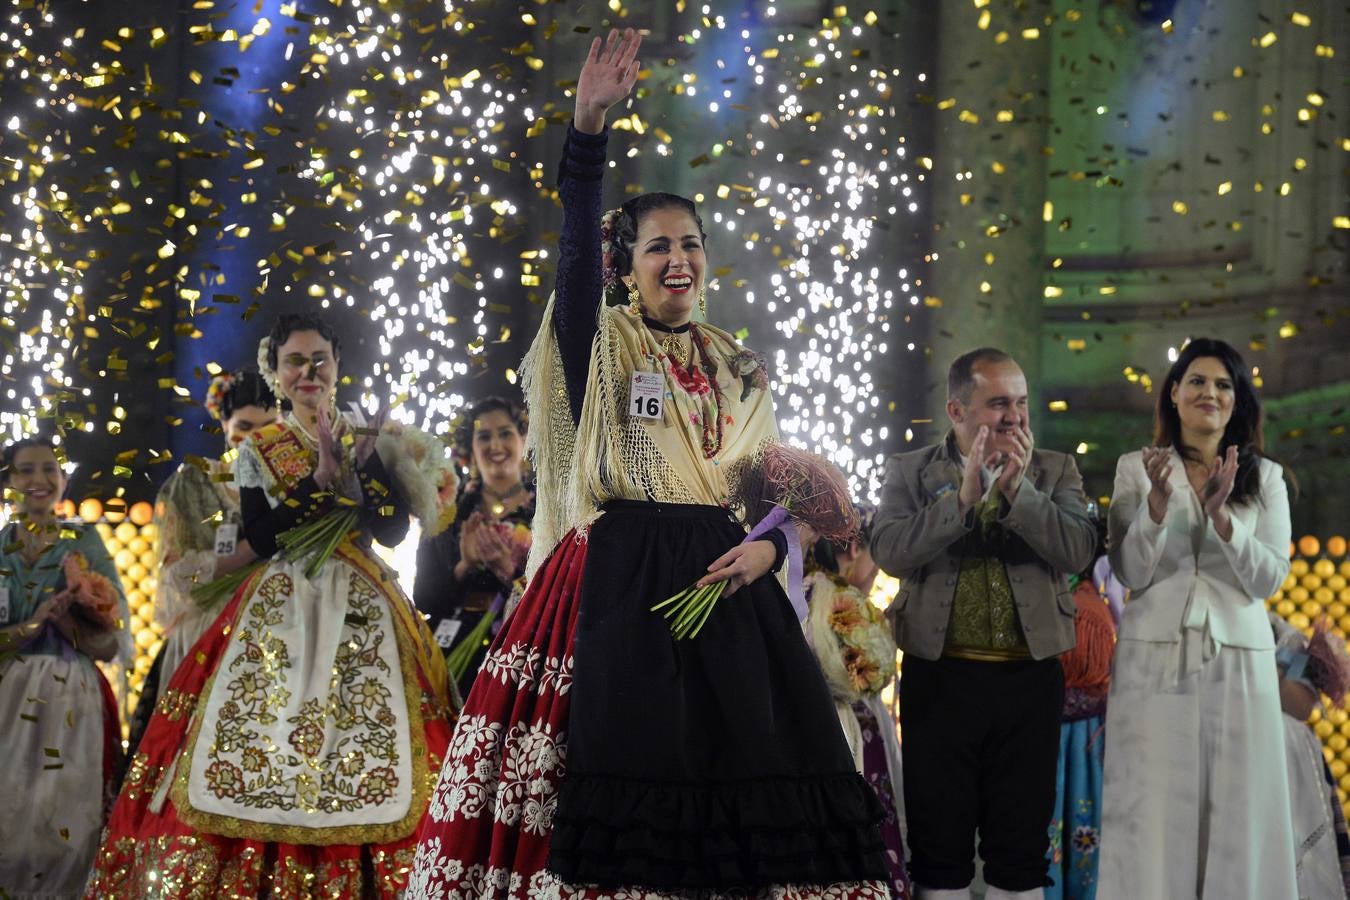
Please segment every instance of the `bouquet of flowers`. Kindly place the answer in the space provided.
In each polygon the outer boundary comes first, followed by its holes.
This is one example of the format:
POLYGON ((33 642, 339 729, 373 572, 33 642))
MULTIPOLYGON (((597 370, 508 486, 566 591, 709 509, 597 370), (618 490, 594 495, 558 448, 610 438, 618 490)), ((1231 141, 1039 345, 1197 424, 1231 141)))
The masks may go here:
POLYGON ((810 629, 815 652, 828 681, 832 687, 854 699, 878 693, 895 677, 896 646, 889 627, 880 609, 873 605, 862 592, 834 574, 822 571, 808 576, 811 587, 810 629))
POLYGON ((444 531, 454 520, 457 509, 456 501, 459 484, 452 453, 441 439, 420 429, 390 421, 376 439, 376 451, 399 486, 422 530, 423 537, 431 537, 444 531))
POLYGON ((62 562, 67 588, 59 595, 69 597, 88 619, 108 629, 120 628, 122 624, 118 621, 119 599, 117 590, 108 578, 92 570, 83 554, 78 551, 67 555, 62 562))
MULTIPOLYGON (((843 474, 827 460, 809 452, 774 442, 732 469, 733 505, 744 510, 746 521, 756 523, 742 543, 758 540, 776 527, 787 535, 789 568, 788 579, 789 596, 800 619, 805 619, 806 605, 802 590, 802 555, 794 523, 810 526, 821 538, 841 543, 851 542, 857 533, 857 518, 843 474)), ((696 637, 725 589, 725 581, 700 587, 696 584, 651 607, 652 612, 664 610, 676 639, 696 637)))

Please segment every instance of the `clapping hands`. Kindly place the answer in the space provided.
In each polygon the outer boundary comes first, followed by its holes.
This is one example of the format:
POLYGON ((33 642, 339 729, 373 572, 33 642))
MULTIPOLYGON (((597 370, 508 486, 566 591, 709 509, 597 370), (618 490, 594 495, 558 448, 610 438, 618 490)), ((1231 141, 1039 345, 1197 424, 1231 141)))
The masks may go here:
POLYGON ((1150 485, 1148 496, 1149 515, 1156 524, 1163 524, 1172 492, 1170 478, 1173 470, 1172 451, 1170 447, 1144 447, 1142 451, 1143 462, 1150 485))
POLYGON ((1201 499, 1205 513, 1213 523, 1218 534, 1226 541, 1231 536, 1232 528, 1226 505, 1234 487, 1238 468, 1238 453, 1236 445, 1230 445, 1224 455, 1213 460, 1201 495, 1201 499))

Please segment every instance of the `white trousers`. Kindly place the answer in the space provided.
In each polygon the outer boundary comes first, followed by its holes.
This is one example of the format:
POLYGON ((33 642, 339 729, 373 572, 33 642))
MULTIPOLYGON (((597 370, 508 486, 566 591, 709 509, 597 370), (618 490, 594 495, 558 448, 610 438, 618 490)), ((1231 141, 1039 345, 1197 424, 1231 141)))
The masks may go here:
POLYGON ((1289 790, 1274 651, 1224 647, 1202 662, 1184 655, 1201 651, 1200 642, 1166 643, 1119 640, 1107 710, 1101 856, 1097 900, 1132 900, 1145 897, 1172 900, 1267 900, 1297 897, 1289 790))

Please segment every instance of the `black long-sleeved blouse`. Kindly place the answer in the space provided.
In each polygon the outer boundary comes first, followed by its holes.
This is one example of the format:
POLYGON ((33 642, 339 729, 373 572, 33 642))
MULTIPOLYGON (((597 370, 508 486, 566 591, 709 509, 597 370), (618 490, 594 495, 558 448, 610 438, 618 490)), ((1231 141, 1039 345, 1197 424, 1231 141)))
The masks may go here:
POLYGON ((603 178, 609 129, 595 136, 583 133, 569 125, 558 173, 558 189, 563 208, 563 225, 560 238, 555 287, 553 322, 562 360, 573 423, 579 423, 584 397, 593 339, 597 329, 597 312, 602 290, 600 231, 603 178))

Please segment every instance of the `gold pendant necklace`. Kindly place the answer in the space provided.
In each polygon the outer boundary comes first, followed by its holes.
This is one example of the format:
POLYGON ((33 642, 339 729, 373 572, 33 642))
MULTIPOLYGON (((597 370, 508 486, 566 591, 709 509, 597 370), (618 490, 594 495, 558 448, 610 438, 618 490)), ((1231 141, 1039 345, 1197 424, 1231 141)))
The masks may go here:
POLYGON ((506 502, 525 490, 523 482, 518 482, 503 493, 498 493, 485 485, 482 486, 481 491, 485 499, 490 501, 489 508, 493 516, 499 518, 506 512, 506 502))
POLYGON ((648 316, 643 315, 642 319, 649 329, 664 333, 665 336, 658 341, 658 345, 665 354, 676 361, 682 368, 688 365, 689 358, 689 350, 681 340, 679 336, 690 331, 690 322, 676 327, 668 326, 648 316))
POLYGON ((677 361, 681 367, 686 366, 688 359, 688 351, 676 334, 667 334, 658 344, 666 354, 677 361))

